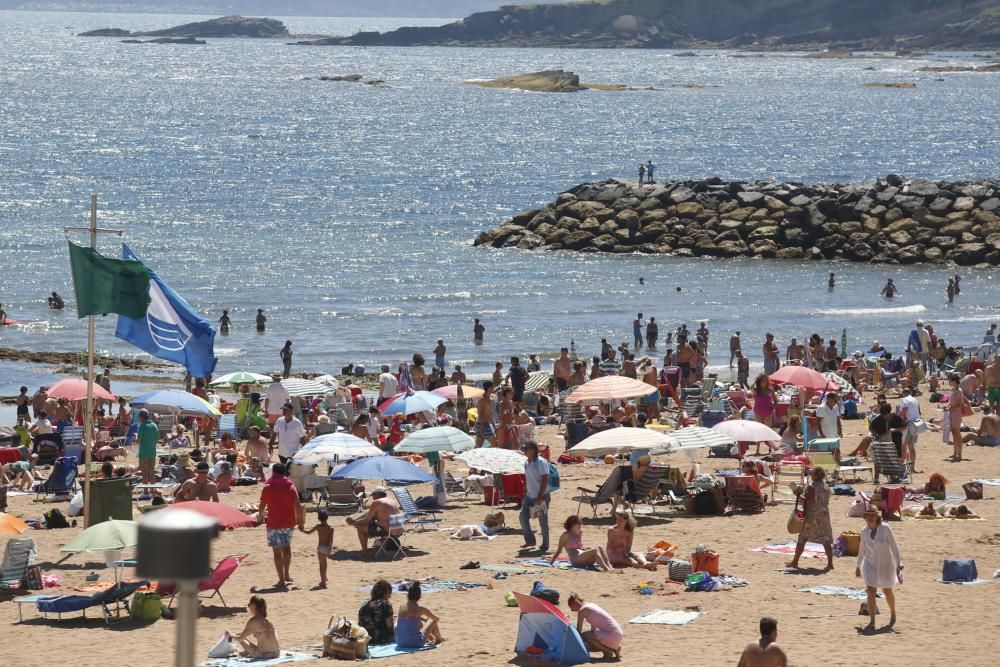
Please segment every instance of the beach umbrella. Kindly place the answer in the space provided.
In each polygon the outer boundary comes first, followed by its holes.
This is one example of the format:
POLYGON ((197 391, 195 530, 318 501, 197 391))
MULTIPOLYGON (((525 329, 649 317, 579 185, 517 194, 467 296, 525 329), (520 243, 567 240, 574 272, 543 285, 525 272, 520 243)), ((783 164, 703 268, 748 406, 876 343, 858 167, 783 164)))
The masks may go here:
POLYGON ((295 378, 287 378, 280 381, 291 397, 320 396, 324 395, 331 391, 332 388, 318 381, 295 378))
POLYGON ((318 382, 326 386, 331 389, 335 390, 339 388, 340 384, 339 380, 335 377, 328 374, 324 374, 312 379, 316 382, 318 382))
POLYGON ((455 458, 465 463, 470 467, 496 474, 511 473, 523 473, 527 457, 519 451, 490 447, 469 450, 461 453, 455 458))
POLYGON ((80 533, 64 546, 60 551, 64 553, 74 554, 88 552, 116 551, 136 546, 138 538, 137 522, 129 520, 120 520, 111 519, 95 524, 80 533))
POLYGON ((829 383, 828 379, 822 374, 805 366, 788 365, 783 367, 769 376, 770 382, 774 385, 791 385, 806 390, 821 391, 826 389, 829 383))
POLYGON ((438 483, 438 478, 414 464, 404 459, 391 456, 381 456, 361 459, 353 462, 331 475, 330 479, 373 480, 384 480, 392 484, 400 485, 430 483, 438 483))
POLYGON ((238 371, 221 376, 213 381, 208 386, 217 387, 222 387, 246 384, 251 385, 257 385, 270 382, 271 377, 266 375, 245 371, 238 371))
MULTIPOLYGON (((458 400, 458 390, 460 385, 448 385, 434 390, 430 393, 440 396, 449 400, 458 400)), ((485 392, 482 390, 472 386, 461 385, 462 394, 462 399, 477 399, 483 396, 485 392)))
POLYGON ((348 433, 342 432, 322 435, 312 439, 294 455, 293 462, 304 464, 318 464, 326 461, 383 456, 384 452, 371 443, 348 433))
POLYGON ((731 437, 740 442, 780 442, 781 436, 765 424, 759 422, 740 419, 742 420, 726 420, 714 425, 711 429, 731 437))
POLYGON ((256 519, 231 506, 220 503, 196 500, 190 501, 178 502, 161 510, 167 512, 181 509, 193 511, 216 520, 223 529, 231 529, 245 527, 257 527, 256 519))
POLYGON ((671 437, 676 441, 680 449, 699 448, 704 448, 718 446, 735 446, 737 439, 724 433, 713 429, 695 426, 691 426, 670 432, 671 437))
POLYGON ((623 376, 604 376, 588 382, 578 387, 565 399, 569 402, 574 403, 606 401, 616 399, 627 399, 650 395, 656 388, 641 381, 623 376))
POLYGON ((0 512, 0 535, 15 535, 23 533, 28 529, 27 525, 17 517, 11 514, 0 512))
POLYGON ((863 398, 853 385, 848 381, 834 372, 829 371, 822 374, 829 380, 830 385, 827 389, 839 391, 839 392, 844 394, 853 393, 859 397, 861 403, 865 402, 863 398))
POLYGON ((221 416, 221 412, 211 404, 194 394, 181 390, 159 390, 144 394, 134 399, 129 405, 134 408, 143 408, 155 413, 168 413, 188 417, 206 417, 221 416))
POLYGON ((423 453, 444 451, 459 452, 475 448, 475 441, 466 433, 456 428, 449 426, 439 426, 416 431, 406 436, 399 444, 395 446, 394 451, 401 452, 423 453))
POLYGON ((668 434, 649 429, 625 427, 606 429, 587 437, 566 452, 575 456, 601 456, 607 454, 616 454, 624 452, 630 452, 635 449, 649 449, 651 454, 660 453, 665 453, 678 446, 676 441, 668 434))
MULTIPOLYGON (((50 387, 47 392, 49 397, 71 401, 81 401, 87 399, 88 383, 85 379, 69 378, 57 382, 50 387)), ((114 401, 117 397, 106 390, 95 382, 93 388, 93 397, 96 399, 101 399, 109 401, 114 401)))
POLYGON ((418 391, 416 392, 398 394, 386 400, 378 406, 382 417, 398 414, 408 415, 420 412, 436 412, 436 408, 447 401, 445 397, 426 391, 418 391))
POLYGON ((525 391, 531 391, 533 392, 546 391, 551 381, 551 376, 549 373, 542 371, 537 371, 529 374, 528 379, 525 384, 525 391))

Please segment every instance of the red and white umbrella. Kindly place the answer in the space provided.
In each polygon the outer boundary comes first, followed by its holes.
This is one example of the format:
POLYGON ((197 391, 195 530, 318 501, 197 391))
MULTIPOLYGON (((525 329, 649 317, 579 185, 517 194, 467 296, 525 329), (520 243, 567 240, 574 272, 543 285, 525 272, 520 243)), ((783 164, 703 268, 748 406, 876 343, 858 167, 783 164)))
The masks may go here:
POLYGON ((829 379, 822 374, 805 366, 788 365, 783 367, 768 377, 772 385, 791 385, 805 390, 820 391, 827 390, 831 385, 829 379))
MULTIPOLYGON (((86 400, 88 389, 88 382, 82 379, 68 378, 57 382, 49 388, 47 393, 50 397, 72 401, 79 401, 86 400)), ((118 398, 114 395, 95 382, 93 388, 93 398, 102 400, 113 401, 118 398)))

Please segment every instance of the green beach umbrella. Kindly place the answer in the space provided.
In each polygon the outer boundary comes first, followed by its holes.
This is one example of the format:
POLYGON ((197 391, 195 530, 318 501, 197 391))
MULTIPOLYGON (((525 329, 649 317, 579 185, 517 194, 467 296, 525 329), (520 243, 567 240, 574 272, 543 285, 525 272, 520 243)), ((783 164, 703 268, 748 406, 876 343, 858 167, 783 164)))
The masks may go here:
POLYGON ((227 374, 211 382, 208 386, 219 387, 246 384, 250 385, 267 383, 271 382, 271 377, 266 375, 244 371, 240 371, 227 374))
POLYGON ((88 552, 98 552, 130 548, 137 546, 137 522, 129 520, 110 520, 91 526, 79 534, 63 547, 60 551, 64 553, 74 554, 88 552))

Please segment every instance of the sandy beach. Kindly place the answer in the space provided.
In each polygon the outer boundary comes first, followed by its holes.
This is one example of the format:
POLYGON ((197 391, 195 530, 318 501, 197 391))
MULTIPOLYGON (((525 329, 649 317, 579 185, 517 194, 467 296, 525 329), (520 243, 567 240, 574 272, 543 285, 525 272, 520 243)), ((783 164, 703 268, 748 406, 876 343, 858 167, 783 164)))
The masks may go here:
MULTIPOLYGON (((522 535, 512 530, 491 541, 456 542, 440 531, 409 532, 410 557, 392 562, 361 560, 355 531, 334 516, 336 553, 330 564, 330 588, 319 591, 314 535, 294 535, 291 589, 286 592, 273 591, 274 570, 262 527, 224 532, 213 545, 213 561, 235 552, 251 555, 223 589, 228 609, 216 599, 205 603, 198 624, 197 656, 202 659, 224 630, 239 630, 248 617, 243 607, 253 590, 265 596, 283 649, 317 646, 331 616, 354 618, 367 593, 359 588, 380 579, 428 578, 479 584, 483 586, 424 595, 424 604, 440 616, 446 642, 435 650, 390 659, 414 667, 452 662, 474 665, 531 664, 513 653, 519 613, 503 603, 507 591, 528 592, 536 579, 561 592, 562 606, 572 590, 607 609, 625 629, 622 664, 636 665, 678 661, 698 665, 735 664, 744 645, 756 638, 758 617, 769 614, 779 621, 779 641, 795 665, 936 664, 943 647, 957 664, 984 665, 991 663, 989 620, 998 609, 992 583, 972 587, 937 584, 943 558, 975 558, 982 578, 990 578, 998 565, 1000 501, 989 499, 969 503, 984 521, 909 519, 892 523, 906 566, 904 584, 897 588, 899 622, 893 631, 862 636, 858 601, 797 591, 815 585, 860 587, 851 557, 837 558, 834 572, 821 573, 821 560, 803 560, 804 570, 796 574, 782 572, 785 556, 749 551, 764 544, 790 541, 785 525, 790 505, 769 506, 760 514, 706 517, 640 516, 635 542, 637 550, 663 539, 679 546, 678 556, 686 556, 700 543, 720 553, 720 571, 750 581, 749 586, 714 592, 683 592, 683 586, 667 583, 665 567, 654 573, 635 569, 606 573, 545 569, 496 581, 491 571, 458 569, 469 560, 502 565, 517 558, 522 535), (656 609, 703 611, 703 615, 686 626, 628 625, 629 618, 656 609), (649 582, 656 594, 640 595, 636 586, 649 582)), ((32 606, 25 606, 23 623, 9 593, 0 601, 0 623, 14 639, 18 665, 51 665, 54 655, 44 646, 87 647, 72 658, 75 665, 172 663, 175 621, 127 622, 107 630, 96 614, 61 621, 42 619, 32 606)), ((1000 467, 1000 450, 967 446, 966 459, 956 465, 945 460, 951 451, 936 433, 925 433, 919 445, 917 483, 922 484, 931 472, 940 471, 951 481, 948 492, 961 493, 961 484, 971 479, 994 477, 1000 467)), ((85 584, 85 575, 93 570, 106 582, 111 574, 98 559, 75 556, 58 565, 60 547, 81 529, 26 532, 38 543, 42 573, 59 577, 60 586, 45 593, 69 593, 85 584)), ((563 489, 552 496, 553 544, 563 519, 577 511, 576 486, 598 486, 611 468, 603 464, 559 465, 563 489)), ((479 496, 453 499, 444 514, 443 527, 480 522, 488 509, 479 496)), ((606 506, 595 521, 584 506, 584 545, 603 545, 611 521, 606 506)), ((862 521, 845 515, 852 498, 834 495, 831 505, 834 532, 861 529, 862 521)), ((9 512, 24 518, 39 518, 49 505, 35 504, 30 496, 11 497, 9 512)), ((261 487, 239 487, 222 499, 230 505, 257 501, 261 487)), ((539 440, 550 444, 555 455, 564 449, 556 426, 539 428, 539 440)), ((844 421, 846 446, 854 447, 863 431, 864 421, 844 421)), ((736 460, 707 458, 699 456, 703 471, 735 467, 736 460)), ((688 468, 691 460, 683 453, 661 457, 661 462, 688 468)), ((455 461, 448 469, 461 476, 466 466, 455 461)), ((516 525, 516 509, 506 508, 507 521, 516 525)), ((395 592, 392 601, 397 608, 406 596, 395 592)), ((939 414, 935 408, 922 402, 925 414, 939 414)), ((854 486, 871 492, 871 482, 854 486)), ((980 413, 966 422, 978 426, 980 413)), ((1000 494, 986 486, 986 496, 1000 494)))

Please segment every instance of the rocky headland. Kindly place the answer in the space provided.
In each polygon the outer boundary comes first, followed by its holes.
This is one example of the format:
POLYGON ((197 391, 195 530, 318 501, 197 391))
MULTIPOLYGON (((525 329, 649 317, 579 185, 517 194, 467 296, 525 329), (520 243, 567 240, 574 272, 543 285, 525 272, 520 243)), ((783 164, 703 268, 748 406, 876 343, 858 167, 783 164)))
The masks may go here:
MULTIPOLYGON (((130 38, 143 37, 182 39, 229 38, 288 38, 290 34, 283 22, 275 19, 237 16, 228 16, 205 21, 189 23, 165 29, 150 31, 133 31, 117 28, 105 28, 79 33, 78 36, 91 37, 126 37, 130 38)), ((193 43, 191 42, 173 42, 177 43, 193 43)))
POLYGON ((841 259, 860 262, 905 264, 950 262, 961 265, 1000 265, 1000 180, 939 182, 889 175, 882 179, 851 185, 729 181, 713 178, 645 184, 618 179, 582 184, 560 194, 556 200, 544 207, 520 213, 496 229, 478 235, 475 245, 528 250, 570 250, 583 252, 646 253, 678 256, 755 257, 793 259, 841 259))
POLYGON ((678 0, 603 0, 552 4, 505 5, 496 10, 476 13, 456 22, 434 27, 405 27, 387 32, 360 32, 355 35, 297 42, 310 45, 401 46, 558 47, 589 48, 751 48, 771 50, 890 50, 937 49, 970 50, 1000 47, 1000 8, 995 0, 707 0, 692 2, 678 0))

